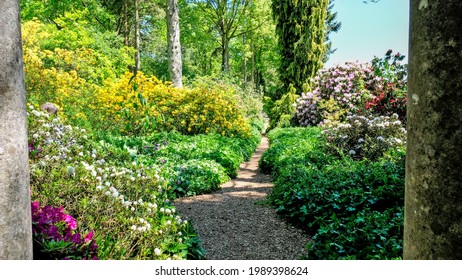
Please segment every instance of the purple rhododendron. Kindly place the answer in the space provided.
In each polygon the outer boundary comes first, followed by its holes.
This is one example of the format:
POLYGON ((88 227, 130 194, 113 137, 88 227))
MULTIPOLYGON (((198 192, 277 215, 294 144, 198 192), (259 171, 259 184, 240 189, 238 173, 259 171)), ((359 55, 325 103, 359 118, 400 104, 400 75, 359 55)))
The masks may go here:
POLYGON ((313 81, 315 86, 314 91, 303 93, 297 101, 296 110, 296 116, 301 126, 315 126, 322 122, 326 117, 326 113, 320 105, 321 100, 327 101, 331 99, 336 105, 340 109, 351 111, 362 102, 364 92, 361 87, 362 83, 367 83, 372 77, 372 69, 370 65, 348 63, 341 66, 340 65, 323 70, 320 70, 318 74, 313 81))

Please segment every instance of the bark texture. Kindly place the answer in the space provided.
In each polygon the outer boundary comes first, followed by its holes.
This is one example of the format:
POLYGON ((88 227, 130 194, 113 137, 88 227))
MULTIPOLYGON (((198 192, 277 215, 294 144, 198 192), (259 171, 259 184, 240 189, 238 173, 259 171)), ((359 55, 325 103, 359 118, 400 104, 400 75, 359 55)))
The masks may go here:
POLYGON ((178 7, 178 0, 167 0, 167 12, 168 38, 169 64, 169 68, 170 74, 172 81, 173 86, 178 87, 178 88, 182 87, 182 60, 180 40, 179 14, 178 7))
POLYGON ((1 0, 0 5, 0 259, 32 259, 32 235, 29 180, 28 148, 27 135, 25 88, 24 77, 18 0, 1 0))
POLYGON ((462 0, 411 0, 409 73, 408 84, 408 132, 406 170, 405 222, 404 235, 404 259, 462 259, 462 181, 461 177, 462 165, 462 19, 462 0))
POLYGON ((139 14, 140 10, 139 0, 135 0, 135 47, 136 51, 135 56, 135 67, 134 72, 135 76, 136 74, 141 68, 141 62, 140 51, 141 53, 140 46, 140 18, 139 14))

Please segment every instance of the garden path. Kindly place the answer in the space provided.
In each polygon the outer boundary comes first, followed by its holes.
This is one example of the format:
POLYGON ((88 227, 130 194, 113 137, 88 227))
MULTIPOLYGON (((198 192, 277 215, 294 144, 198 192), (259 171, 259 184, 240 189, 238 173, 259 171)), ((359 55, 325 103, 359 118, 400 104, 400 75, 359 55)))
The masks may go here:
POLYGON ((275 210, 263 203, 273 186, 269 175, 262 174, 258 169, 258 162, 264 152, 268 147, 268 139, 264 136, 259 146, 249 162, 242 163, 236 178, 222 185, 220 190, 209 194, 178 199, 175 204, 180 215, 191 222, 197 231, 198 236, 205 251, 206 260, 296 260, 306 251, 305 246, 309 239, 302 231, 291 226, 282 220, 277 214, 275 210))

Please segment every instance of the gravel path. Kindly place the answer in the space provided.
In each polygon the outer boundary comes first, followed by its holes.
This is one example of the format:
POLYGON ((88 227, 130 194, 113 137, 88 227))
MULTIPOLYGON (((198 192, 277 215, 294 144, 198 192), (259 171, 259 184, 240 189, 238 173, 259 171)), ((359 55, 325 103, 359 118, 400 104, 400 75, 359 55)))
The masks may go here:
POLYGON ((261 203, 271 190, 272 186, 270 176, 260 173, 258 169, 258 162, 264 152, 268 147, 268 139, 264 136, 260 145, 250 161, 242 164, 237 177, 223 185, 221 189, 211 194, 182 198, 175 201, 176 208, 182 217, 190 221, 196 229, 200 240, 205 251, 206 258, 210 260, 297 260, 305 251, 305 246, 309 239, 303 232, 287 224, 277 215, 275 210, 261 203))

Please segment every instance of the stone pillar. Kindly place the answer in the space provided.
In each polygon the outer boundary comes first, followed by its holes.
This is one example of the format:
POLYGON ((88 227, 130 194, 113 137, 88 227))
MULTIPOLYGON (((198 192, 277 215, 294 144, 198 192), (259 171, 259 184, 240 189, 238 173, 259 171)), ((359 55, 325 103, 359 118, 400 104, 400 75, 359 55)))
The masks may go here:
POLYGON ((407 123, 408 138, 407 143, 404 244, 404 259, 462 259, 462 15, 462 0, 410 0, 410 36, 407 123))
POLYGON ((0 7, 0 259, 32 259, 32 234, 30 200, 28 150, 25 88, 24 79, 21 36, 19 12, 19 0, 0 0, 0 7))

